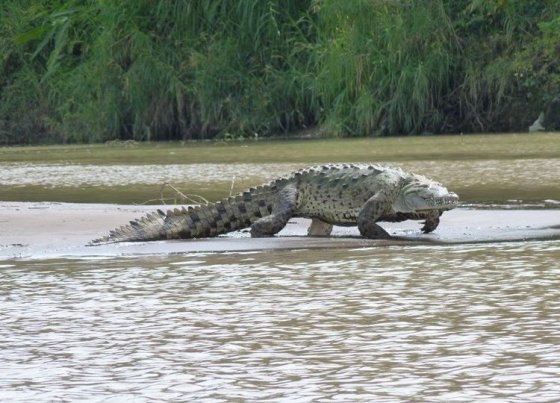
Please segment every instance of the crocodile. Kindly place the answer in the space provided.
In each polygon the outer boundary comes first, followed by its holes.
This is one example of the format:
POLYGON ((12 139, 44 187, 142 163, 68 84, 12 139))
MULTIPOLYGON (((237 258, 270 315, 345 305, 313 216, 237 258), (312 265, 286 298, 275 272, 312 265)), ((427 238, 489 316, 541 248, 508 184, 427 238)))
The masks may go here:
POLYGON ((442 212, 455 208, 458 204, 458 196, 439 183, 420 175, 406 172, 399 168, 375 164, 329 164, 297 170, 289 175, 214 203, 173 209, 166 212, 158 210, 110 232, 108 236, 93 240, 92 244, 132 241, 149 241, 171 239, 187 239, 211 237, 250 227, 251 237, 262 237, 271 236, 281 231, 292 217, 303 217, 312 219, 308 231, 308 236, 330 236, 333 226, 357 226, 362 236, 374 239, 390 239, 391 235, 376 223, 381 221, 396 222, 407 220, 424 220, 422 231, 427 234, 437 228, 442 212))

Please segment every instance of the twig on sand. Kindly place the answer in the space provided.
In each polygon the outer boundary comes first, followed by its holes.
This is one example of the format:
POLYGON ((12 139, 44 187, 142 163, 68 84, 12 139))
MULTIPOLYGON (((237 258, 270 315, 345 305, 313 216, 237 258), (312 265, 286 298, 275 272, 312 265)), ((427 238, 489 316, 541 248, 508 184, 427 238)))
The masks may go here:
POLYGON ((160 199, 151 199, 139 204, 144 205, 154 202, 158 202, 163 205, 167 205, 166 201, 172 204, 178 204, 178 198, 176 197, 170 198, 172 197, 166 198, 164 196, 164 189, 169 186, 179 197, 180 201, 186 204, 207 204, 210 202, 202 196, 198 195, 191 195, 185 194, 176 188, 172 185, 164 181, 160 188, 160 199))
POLYGON ((170 187, 174 191, 181 197, 184 202, 195 204, 207 204, 210 202, 202 196, 198 195, 191 195, 185 194, 176 188, 172 185, 166 182, 164 182, 160 188, 160 200, 164 205, 166 199, 164 198, 163 193, 165 187, 170 187))
POLYGON ((230 190, 229 194, 230 198, 233 194, 233 192, 236 176, 235 178, 235 174, 232 178, 230 190))

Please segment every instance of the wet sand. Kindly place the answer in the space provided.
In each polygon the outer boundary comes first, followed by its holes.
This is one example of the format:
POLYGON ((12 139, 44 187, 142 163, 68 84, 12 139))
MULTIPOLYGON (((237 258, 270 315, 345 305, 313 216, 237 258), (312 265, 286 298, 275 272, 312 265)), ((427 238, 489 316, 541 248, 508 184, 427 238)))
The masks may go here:
POLYGON ((157 208, 167 209, 171 206, 141 206, 97 204, 0 202, 0 259, 27 258, 83 258, 195 253, 215 253, 231 251, 242 251, 296 249, 349 248, 412 244, 436 244, 517 241, 560 238, 560 209, 480 209, 459 208, 444 214, 440 225, 434 233, 425 235, 420 232, 420 223, 413 221, 398 223, 381 223, 384 228, 400 239, 387 241, 362 239, 356 228, 335 227, 332 238, 311 238, 305 236, 309 220, 294 218, 278 236, 252 240, 247 232, 237 232, 211 239, 163 241, 139 243, 122 243, 89 247, 85 245, 91 240, 106 234, 112 229, 157 208))

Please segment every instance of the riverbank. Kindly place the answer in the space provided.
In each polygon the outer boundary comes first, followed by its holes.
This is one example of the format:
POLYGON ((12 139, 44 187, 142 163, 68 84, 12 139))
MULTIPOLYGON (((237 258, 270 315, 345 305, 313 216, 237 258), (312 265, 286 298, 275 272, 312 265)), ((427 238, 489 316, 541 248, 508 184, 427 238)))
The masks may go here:
POLYGON ((509 209, 505 208, 483 209, 461 208, 445 213, 437 230, 433 234, 421 235, 419 223, 412 221, 401 223, 383 223, 382 225, 401 240, 377 241, 360 238, 356 228, 336 227, 332 238, 310 238, 305 236, 308 220, 302 219, 291 220, 287 227, 275 238, 251 239, 247 233, 238 232, 217 238, 182 241, 167 241, 86 246, 89 241, 106 234, 112 229, 157 208, 169 208, 169 206, 144 206, 92 204, 0 202, 0 259, 28 259, 113 257, 201 253, 212 253, 273 250, 356 248, 430 244, 437 245, 468 243, 560 239, 560 209, 509 209))
POLYGON ((560 156, 560 133, 549 132, 545 133, 528 133, 387 137, 280 140, 160 142, 114 142, 103 144, 0 147, 0 161, 7 163, 93 164, 98 165, 129 164, 190 164, 213 163, 225 164, 240 163, 301 163, 398 161, 423 160, 427 161, 452 160, 458 161, 488 159, 495 160, 513 159, 556 158, 560 156))

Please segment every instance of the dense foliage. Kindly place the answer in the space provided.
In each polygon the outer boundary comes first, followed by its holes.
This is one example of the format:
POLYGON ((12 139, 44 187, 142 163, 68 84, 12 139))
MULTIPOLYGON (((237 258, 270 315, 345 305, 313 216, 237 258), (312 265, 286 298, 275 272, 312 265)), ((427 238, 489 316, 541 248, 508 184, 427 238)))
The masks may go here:
POLYGON ((560 95, 560 2, 556 0, 283 0, 212 0, 188 1, 139 0, 1 0, 0 5, 0 143, 75 142, 97 142, 115 139, 160 140, 284 134, 315 127, 330 135, 398 135, 402 134, 526 130, 542 109, 560 95))

